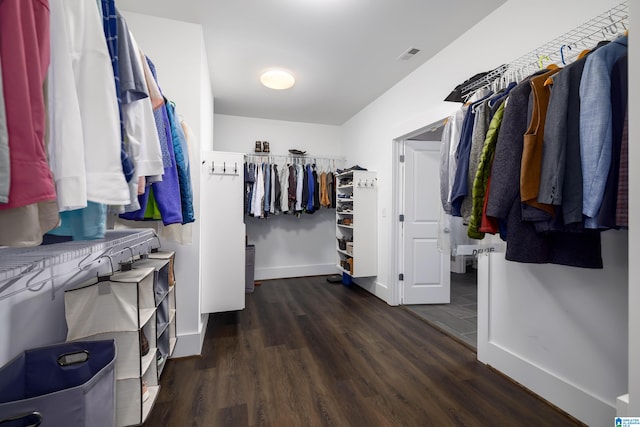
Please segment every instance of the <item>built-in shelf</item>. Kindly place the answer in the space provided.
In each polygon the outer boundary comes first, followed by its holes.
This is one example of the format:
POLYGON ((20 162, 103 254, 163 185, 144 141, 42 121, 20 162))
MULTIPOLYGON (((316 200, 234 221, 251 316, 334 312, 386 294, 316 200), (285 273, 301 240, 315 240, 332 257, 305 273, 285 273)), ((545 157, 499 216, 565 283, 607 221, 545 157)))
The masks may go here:
POLYGON ((353 255, 344 250, 338 249, 337 248, 337 252, 342 254, 346 256, 351 256, 353 255))
POLYGON ((375 172, 365 171, 348 171, 337 176, 338 182, 336 189, 336 199, 342 204, 337 206, 346 206, 347 202, 351 211, 347 212, 336 210, 336 236, 340 243, 336 248, 337 266, 340 271, 354 277, 368 277, 377 275, 377 224, 376 220, 377 204, 377 180, 375 172), (345 247, 342 242, 353 242, 353 247, 348 248, 351 252, 340 249, 340 246, 345 247), (340 224, 345 216, 353 219, 350 225, 340 224), (341 263, 345 263, 347 260, 350 264, 350 271, 342 267, 341 263))

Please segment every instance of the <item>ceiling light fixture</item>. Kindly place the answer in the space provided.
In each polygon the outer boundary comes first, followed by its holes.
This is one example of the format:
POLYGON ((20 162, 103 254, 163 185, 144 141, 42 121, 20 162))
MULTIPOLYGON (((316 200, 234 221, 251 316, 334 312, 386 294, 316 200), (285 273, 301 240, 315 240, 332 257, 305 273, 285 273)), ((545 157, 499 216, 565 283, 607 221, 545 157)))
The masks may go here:
POLYGON ((260 80, 263 85, 269 88, 277 90, 282 90, 291 88, 295 84, 295 80, 294 76, 290 73, 286 71, 277 69, 279 70, 270 70, 265 72, 260 76, 260 80))

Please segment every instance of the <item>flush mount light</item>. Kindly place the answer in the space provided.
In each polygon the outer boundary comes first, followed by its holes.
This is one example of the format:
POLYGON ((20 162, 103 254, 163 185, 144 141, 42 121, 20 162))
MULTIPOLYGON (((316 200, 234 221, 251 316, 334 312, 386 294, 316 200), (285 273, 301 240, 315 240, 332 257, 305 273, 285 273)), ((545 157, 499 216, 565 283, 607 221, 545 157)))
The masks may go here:
POLYGON ((265 72, 260 76, 260 80, 263 85, 269 88, 278 90, 282 90, 291 88, 295 83, 295 79, 292 74, 286 71, 282 70, 270 70, 265 72))

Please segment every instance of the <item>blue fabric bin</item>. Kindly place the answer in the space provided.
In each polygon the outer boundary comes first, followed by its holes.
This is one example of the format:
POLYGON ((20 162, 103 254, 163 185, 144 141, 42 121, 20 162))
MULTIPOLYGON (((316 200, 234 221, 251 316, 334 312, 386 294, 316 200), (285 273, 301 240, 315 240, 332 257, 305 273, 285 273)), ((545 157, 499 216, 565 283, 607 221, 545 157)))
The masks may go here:
POLYGON ((24 351, 0 369, 0 427, 18 427, 31 426, 54 427, 111 427, 115 426, 115 371, 116 349, 114 340, 82 341, 70 342, 24 351))
POLYGON ((343 285, 347 286, 351 286, 353 282, 352 281, 352 277, 348 274, 344 272, 342 274, 342 281, 343 285))

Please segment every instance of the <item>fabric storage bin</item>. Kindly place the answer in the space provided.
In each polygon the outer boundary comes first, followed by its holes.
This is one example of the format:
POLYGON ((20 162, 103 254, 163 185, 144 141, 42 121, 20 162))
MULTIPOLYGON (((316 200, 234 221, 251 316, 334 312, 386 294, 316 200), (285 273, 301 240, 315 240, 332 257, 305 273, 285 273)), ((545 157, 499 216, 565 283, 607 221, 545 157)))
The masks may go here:
POLYGON ((154 364, 143 377, 120 379, 116 381, 116 403, 117 411, 116 418, 117 426, 128 426, 141 424, 148 416, 153 406, 160 388, 157 382, 157 370, 154 364), (143 379, 146 383, 151 398, 143 401, 142 384, 143 379))
POLYGON ((116 348, 112 339, 101 341, 84 341, 65 343, 25 351, 0 369, 0 426, 5 427, 15 427, 29 425, 39 425, 43 427, 111 427, 115 426, 115 370, 116 348))
POLYGON ((170 287, 174 286, 176 282, 174 264, 175 266, 175 252, 171 251, 166 252, 162 251, 156 251, 152 250, 152 252, 148 254, 148 259, 158 259, 169 260, 168 281, 170 287))
POLYGON ((153 269, 149 268, 115 273, 103 282, 96 279, 77 288, 65 291, 65 315, 68 328, 67 341, 79 340, 97 334, 118 331, 136 331, 146 323, 153 315, 155 311, 155 303, 153 293, 153 269))
POLYGON ((157 327, 159 331, 162 331, 168 324, 170 320, 170 303, 168 295, 160 302, 157 308, 157 327))
POLYGON ((133 263, 133 269, 143 269, 152 268, 154 271, 154 282, 153 287, 155 299, 155 305, 159 304, 162 301, 169 291, 169 267, 170 263, 169 259, 157 259, 143 258, 133 263))
POLYGON ((170 329, 171 328, 167 327, 158 338, 158 344, 157 342, 158 350, 163 358, 167 358, 170 354, 170 329))
POLYGON ((157 345, 156 340, 155 316, 153 316, 147 324, 141 330, 129 331, 112 332, 94 335, 88 338, 98 340, 113 339, 116 345, 118 356, 116 362, 116 379, 142 376, 148 370, 150 365, 154 362, 157 345), (140 342, 141 340, 141 334, 143 332, 149 343, 149 350, 146 355, 142 355, 140 342))

